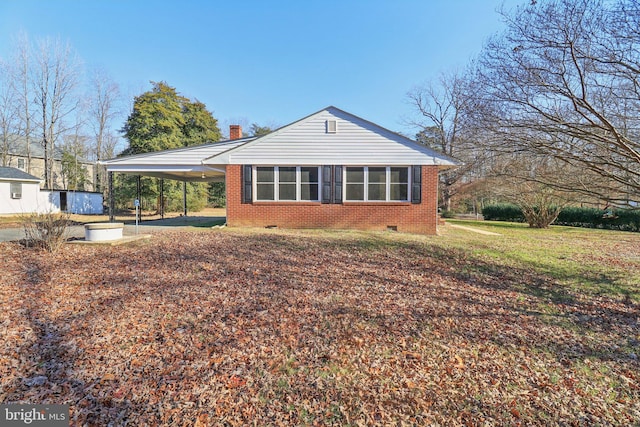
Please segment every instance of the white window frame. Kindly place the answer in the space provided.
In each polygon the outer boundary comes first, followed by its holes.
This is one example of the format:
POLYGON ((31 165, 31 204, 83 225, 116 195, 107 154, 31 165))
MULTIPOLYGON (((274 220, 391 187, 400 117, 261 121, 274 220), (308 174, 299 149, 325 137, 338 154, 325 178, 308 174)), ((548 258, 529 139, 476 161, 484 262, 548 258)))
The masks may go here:
POLYGON ((18 158, 17 161, 17 168, 23 171, 27 170, 26 169, 26 160, 22 158, 18 158), (22 166, 20 165, 22 162, 22 166))
POLYGON ((253 202, 290 202, 294 203, 301 202, 320 202, 322 190, 322 167, 313 165, 291 166, 280 166, 258 165, 253 167, 252 174, 254 178, 252 183, 253 189, 253 202), (294 200, 290 199, 280 200, 279 191, 280 184, 279 177, 280 176, 279 171, 280 167, 287 168, 296 168, 296 199, 294 200), (316 168, 318 172, 318 180, 316 184, 318 188, 317 199, 303 200, 301 198, 302 189, 301 172, 301 168, 316 168), (274 188, 274 199, 259 199, 257 190, 258 182, 257 168, 274 168, 274 180, 273 184, 274 188))
POLYGON ((411 193, 412 183, 411 166, 362 166, 351 165, 343 167, 343 188, 344 202, 362 203, 366 202, 377 203, 405 203, 411 201, 411 193), (364 168, 364 200, 353 200, 347 198, 347 168, 364 168), (385 200, 369 200, 369 167, 374 168, 385 168, 385 200), (400 168, 407 169, 407 198, 402 200, 391 200, 391 168, 400 168))

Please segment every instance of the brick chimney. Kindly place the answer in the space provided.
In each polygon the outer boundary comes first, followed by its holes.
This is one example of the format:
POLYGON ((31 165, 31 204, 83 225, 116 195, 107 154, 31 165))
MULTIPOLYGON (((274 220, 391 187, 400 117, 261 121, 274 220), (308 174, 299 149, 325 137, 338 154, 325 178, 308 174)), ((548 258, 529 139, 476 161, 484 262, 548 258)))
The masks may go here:
POLYGON ((234 140, 242 138, 242 129, 240 125, 230 125, 229 128, 229 138, 230 140, 234 140))

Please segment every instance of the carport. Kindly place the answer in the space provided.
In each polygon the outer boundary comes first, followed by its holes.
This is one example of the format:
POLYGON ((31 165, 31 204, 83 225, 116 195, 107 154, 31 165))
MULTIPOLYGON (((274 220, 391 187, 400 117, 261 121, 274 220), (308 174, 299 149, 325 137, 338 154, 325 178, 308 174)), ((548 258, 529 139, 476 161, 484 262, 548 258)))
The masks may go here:
MULTIPOLYGON (((134 155, 116 158, 98 162, 105 167, 108 175, 109 217, 112 223, 115 219, 115 206, 113 176, 117 173, 138 176, 156 177, 161 179, 161 190, 160 197, 163 201, 163 179, 180 181, 184 183, 189 182, 225 182, 226 165, 205 165, 204 163, 208 158, 213 157, 251 141, 255 137, 249 137, 193 146, 134 155)), ((184 214, 187 215, 186 191, 183 190, 183 198, 184 214)), ((138 200, 140 197, 140 188, 138 184, 138 200)))

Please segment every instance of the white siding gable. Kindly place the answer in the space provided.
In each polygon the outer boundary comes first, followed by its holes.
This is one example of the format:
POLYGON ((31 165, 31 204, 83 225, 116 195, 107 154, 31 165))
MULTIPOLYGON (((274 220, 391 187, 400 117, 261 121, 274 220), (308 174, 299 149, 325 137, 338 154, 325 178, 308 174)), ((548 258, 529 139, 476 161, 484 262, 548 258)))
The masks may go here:
POLYGON ((329 107, 321 111, 246 144, 205 160, 204 164, 298 165, 438 165, 444 167, 457 165, 455 161, 407 138, 333 107, 329 107), (328 121, 335 121, 336 125, 335 133, 329 131, 328 121))

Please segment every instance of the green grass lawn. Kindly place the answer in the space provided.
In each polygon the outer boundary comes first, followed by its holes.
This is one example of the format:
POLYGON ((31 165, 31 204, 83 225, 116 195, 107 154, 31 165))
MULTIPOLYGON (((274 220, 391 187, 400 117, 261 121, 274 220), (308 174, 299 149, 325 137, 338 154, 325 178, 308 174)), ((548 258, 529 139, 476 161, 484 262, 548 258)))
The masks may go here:
MULTIPOLYGON (((490 267, 494 269, 511 268, 535 272, 549 278, 549 282, 557 291, 624 298, 640 301, 640 234, 624 232, 557 226, 552 226, 548 229, 533 229, 524 224, 499 222, 448 220, 449 222, 472 227, 501 234, 500 236, 487 236, 449 228, 444 231, 442 242, 430 242, 444 248, 463 251, 476 260, 475 267, 476 271, 490 267)), ((530 284, 522 283, 523 288, 535 288, 530 284)))

